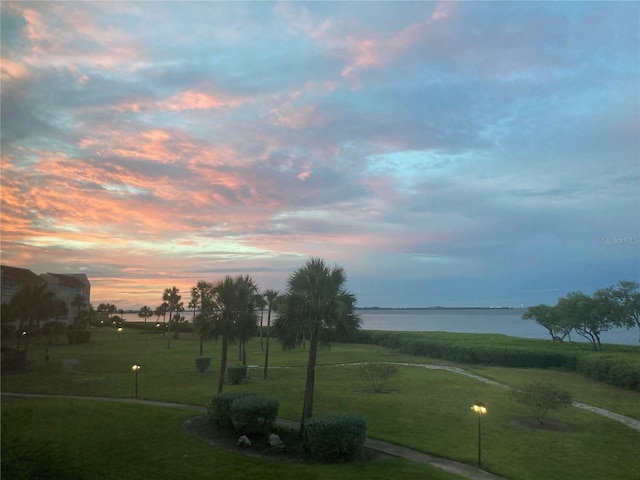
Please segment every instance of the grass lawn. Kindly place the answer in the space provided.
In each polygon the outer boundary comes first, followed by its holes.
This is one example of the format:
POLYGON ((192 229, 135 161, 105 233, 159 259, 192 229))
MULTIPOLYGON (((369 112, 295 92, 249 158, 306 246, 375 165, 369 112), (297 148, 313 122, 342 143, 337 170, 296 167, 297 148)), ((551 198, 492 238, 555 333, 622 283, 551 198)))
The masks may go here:
MULTIPOLYGON (((410 366, 398 366, 398 374, 387 383, 386 393, 372 394, 355 365, 341 365, 369 361, 386 361, 428 364, 441 363, 428 358, 402 355, 378 346, 336 344, 319 352, 316 379, 315 413, 342 410, 362 412, 367 418, 369 436, 471 464, 477 462, 477 420, 469 406, 476 401, 483 401, 490 411, 483 419, 483 464, 490 472, 515 479, 640 479, 640 459, 637 454, 640 432, 589 412, 574 408, 551 413, 548 418, 566 427, 559 431, 525 428, 517 422, 529 414, 523 406, 514 402, 507 389, 489 385, 459 374, 410 366)), ((204 476, 204 472, 222 472, 220 478, 244 478, 247 474, 283 478, 383 478, 455 478, 405 461, 389 460, 332 466, 291 466, 223 451, 185 436, 179 429, 180 421, 191 414, 162 408, 68 400, 14 400, 3 397, 3 445, 5 434, 46 438, 71 455, 72 463, 78 465, 88 478, 176 478, 204 476), (76 454, 79 448, 90 457, 102 452, 100 469, 76 454), (94 471, 109 472, 107 477, 95 476, 94 471), (122 460, 113 457, 122 448, 122 460)), ((126 328, 121 334, 111 329, 96 329, 89 345, 31 345, 29 355, 33 368, 28 374, 3 377, 2 391, 124 397, 134 397, 134 376, 130 366, 136 362, 142 365, 139 375, 139 398, 205 405, 217 387, 220 344, 207 342, 204 354, 212 356, 212 367, 202 375, 194 367, 199 345, 196 336, 184 334, 167 349, 167 338, 126 328)), ((461 366, 512 387, 537 379, 554 382, 571 391, 574 399, 640 419, 640 395, 589 380, 577 374, 545 370, 461 366)), ((250 368, 246 384, 225 386, 225 390, 251 390, 279 399, 281 418, 300 420, 307 351, 284 351, 273 341, 268 381, 262 380, 262 368, 250 368)), ((248 365, 263 365, 259 338, 248 344, 248 365)), ((229 364, 236 363, 237 350, 230 348, 229 364)))

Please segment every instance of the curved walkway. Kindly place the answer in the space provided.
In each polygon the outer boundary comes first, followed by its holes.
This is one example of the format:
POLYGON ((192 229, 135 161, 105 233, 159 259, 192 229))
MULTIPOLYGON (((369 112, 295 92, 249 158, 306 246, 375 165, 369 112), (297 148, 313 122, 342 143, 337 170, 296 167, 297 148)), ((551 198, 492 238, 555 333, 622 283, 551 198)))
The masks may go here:
MULTIPOLYGON (((413 363, 391 362, 379 362, 393 365, 417 367, 433 370, 442 370, 467 376, 484 383, 509 389, 509 386, 467 371, 461 368, 453 366, 413 363)), ((623 424, 635 430, 640 431, 640 420, 625 416, 605 409, 580 402, 573 401, 572 406, 578 408, 603 416, 623 424)), ((334 364, 330 366, 338 366, 361 365, 365 363, 360 362, 358 363, 348 363, 334 364)))
MULTIPOLYGON (((503 480, 505 477, 500 477, 475 467, 462 463, 434 456, 412 449, 396 445, 376 439, 367 438, 364 446, 392 456, 398 457, 435 467, 469 480, 503 480)), ((88 400, 157 406, 192 411, 197 413, 204 414, 205 410, 203 406, 137 399, 64 395, 33 394, 2 392, 1 396, 8 396, 28 398, 58 398, 88 400)), ((298 430, 300 423, 282 419, 278 419, 276 423, 282 426, 298 430)))
MULTIPOLYGON (((400 446, 368 437, 365 442, 365 446, 383 453, 436 467, 469 480, 499 480, 503 478, 466 464, 430 455, 420 451, 400 446)), ((2 395, 11 396, 37 398, 65 398, 149 405, 187 410, 202 414, 205 410, 203 406, 148 400, 119 398, 64 395, 26 394, 1 392, 2 395)), ((508 388, 509 386, 467 371, 461 368, 452 366, 412 363, 382 362, 395 365, 416 367, 434 370, 442 370, 467 376, 487 384, 508 388)), ((618 414, 604 409, 579 402, 573 402, 573 406, 604 416, 612 420, 622 423, 635 430, 640 431, 640 420, 618 414)), ((277 423, 283 426, 295 429, 299 428, 300 423, 278 418, 277 423)), ((322 366, 348 366, 359 365, 363 363, 343 363, 322 366)), ((295 367, 281 367, 273 366, 272 368, 297 368, 295 367)), ((250 366, 258 369, 259 366, 250 366)))

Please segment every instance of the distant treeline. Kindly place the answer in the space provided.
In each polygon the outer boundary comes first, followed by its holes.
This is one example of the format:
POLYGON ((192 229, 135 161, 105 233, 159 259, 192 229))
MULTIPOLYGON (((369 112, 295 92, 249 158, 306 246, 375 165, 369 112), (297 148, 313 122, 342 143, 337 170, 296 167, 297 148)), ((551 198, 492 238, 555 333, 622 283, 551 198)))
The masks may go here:
POLYGON ((446 307, 442 306, 420 307, 382 307, 375 306, 371 307, 357 307, 356 309, 360 311, 375 310, 499 310, 519 308, 525 308, 523 307, 513 307, 509 306, 493 307, 446 307))

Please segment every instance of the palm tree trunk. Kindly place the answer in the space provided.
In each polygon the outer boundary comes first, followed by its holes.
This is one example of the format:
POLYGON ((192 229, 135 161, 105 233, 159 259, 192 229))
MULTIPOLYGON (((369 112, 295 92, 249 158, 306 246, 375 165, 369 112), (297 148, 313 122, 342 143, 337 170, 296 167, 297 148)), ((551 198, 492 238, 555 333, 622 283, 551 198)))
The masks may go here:
POLYGON ((312 417, 314 392, 315 374, 315 369, 318 346, 318 334, 315 328, 313 329, 309 340, 309 352, 305 390, 302 417, 299 435, 304 436, 304 425, 306 420, 312 417))
POLYGON ((266 335, 265 356, 263 378, 265 381, 267 378, 268 367, 269 357, 269 350, 270 328, 270 309, 268 313, 267 326, 266 335))
POLYGON ((264 351, 263 340, 263 322, 264 312, 264 308, 261 309, 260 325, 259 332, 260 336, 260 340, 261 352, 264 351))
POLYGON ((228 334, 225 332, 222 339, 222 351, 220 365, 220 371, 218 387, 217 393, 219 394, 223 393, 224 377, 226 369, 228 348, 228 334))

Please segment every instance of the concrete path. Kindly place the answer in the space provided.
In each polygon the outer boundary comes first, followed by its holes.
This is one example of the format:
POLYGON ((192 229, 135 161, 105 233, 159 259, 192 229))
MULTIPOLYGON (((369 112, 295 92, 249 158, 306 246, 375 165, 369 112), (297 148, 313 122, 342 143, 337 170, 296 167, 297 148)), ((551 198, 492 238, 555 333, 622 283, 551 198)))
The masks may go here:
MULTIPOLYGON (((367 438, 365 442, 366 447, 392 456, 402 458, 435 467, 469 480, 500 480, 504 478, 497 476, 475 467, 462 463, 430 455, 420 451, 396 445, 376 439, 367 438)), ((192 411, 202 415, 206 412, 203 406, 137 399, 65 395, 31 394, 2 392, 1 396, 7 396, 27 398, 58 398, 87 400, 133 404, 148 405, 192 411)), ((298 430, 301 423, 283 419, 277 419, 276 424, 298 430)))

